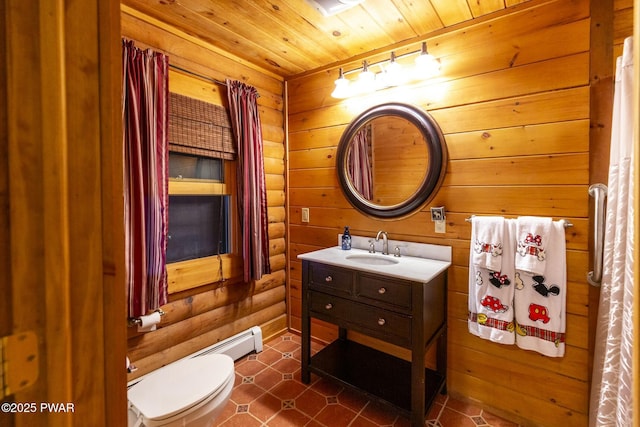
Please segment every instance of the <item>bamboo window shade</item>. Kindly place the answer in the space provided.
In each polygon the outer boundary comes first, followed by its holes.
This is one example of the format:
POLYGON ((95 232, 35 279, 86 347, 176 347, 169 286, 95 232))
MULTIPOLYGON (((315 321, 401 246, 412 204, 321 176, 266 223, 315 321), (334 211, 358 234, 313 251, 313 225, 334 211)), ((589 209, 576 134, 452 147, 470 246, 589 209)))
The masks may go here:
POLYGON ((230 120, 227 110, 223 107, 175 93, 170 93, 169 116, 169 150, 182 153, 214 158, 219 158, 227 160, 234 160, 236 152, 233 140, 230 120))

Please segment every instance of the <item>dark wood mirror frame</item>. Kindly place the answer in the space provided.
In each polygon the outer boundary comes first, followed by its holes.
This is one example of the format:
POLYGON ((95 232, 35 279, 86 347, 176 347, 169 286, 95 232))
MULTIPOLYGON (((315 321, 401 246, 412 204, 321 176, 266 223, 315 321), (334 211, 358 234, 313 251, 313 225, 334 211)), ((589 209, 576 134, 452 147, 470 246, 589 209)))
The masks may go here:
POLYGON ((355 118, 346 129, 339 142, 337 150, 336 168, 341 188, 346 197, 353 206, 364 214, 380 219, 393 219, 407 216, 417 212, 419 208, 431 200, 442 183, 445 174, 448 156, 445 140, 439 127, 433 118, 426 112, 412 105, 400 103, 386 103, 368 109, 355 118), (347 160, 350 146, 355 135, 366 125, 376 118, 390 115, 404 118, 417 127, 426 142, 428 151, 428 165, 424 179, 416 191, 412 195, 402 202, 390 206, 376 204, 365 198, 358 192, 349 178, 347 160))

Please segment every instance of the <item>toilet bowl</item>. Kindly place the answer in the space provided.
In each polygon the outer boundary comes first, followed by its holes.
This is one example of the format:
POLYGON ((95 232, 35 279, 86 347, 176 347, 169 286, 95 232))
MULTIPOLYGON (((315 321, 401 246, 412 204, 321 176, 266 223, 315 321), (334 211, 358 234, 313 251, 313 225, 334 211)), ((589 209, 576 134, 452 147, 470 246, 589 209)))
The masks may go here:
POLYGON ((224 408, 229 399, 235 381, 233 358, 223 354, 210 354, 177 361, 148 374, 129 388, 127 393, 129 405, 128 420, 128 427, 171 427, 176 426, 209 427, 224 408))

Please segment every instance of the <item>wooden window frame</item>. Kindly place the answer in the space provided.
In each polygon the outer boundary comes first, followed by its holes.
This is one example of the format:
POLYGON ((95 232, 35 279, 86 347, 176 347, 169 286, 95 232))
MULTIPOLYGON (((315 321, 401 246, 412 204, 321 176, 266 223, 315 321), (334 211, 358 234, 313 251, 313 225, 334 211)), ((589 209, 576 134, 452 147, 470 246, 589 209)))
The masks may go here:
POLYGON ((229 224, 230 228, 229 253, 176 262, 167 264, 168 284, 168 293, 172 294, 216 283, 223 280, 236 279, 242 276, 242 255, 237 251, 240 247, 239 232, 239 220, 237 211, 236 161, 224 160, 224 182, 208 180, 169 178, 169 195, 230 195, 229 212, 229 224), (219 267, 222 262, 222 269, 219 267))

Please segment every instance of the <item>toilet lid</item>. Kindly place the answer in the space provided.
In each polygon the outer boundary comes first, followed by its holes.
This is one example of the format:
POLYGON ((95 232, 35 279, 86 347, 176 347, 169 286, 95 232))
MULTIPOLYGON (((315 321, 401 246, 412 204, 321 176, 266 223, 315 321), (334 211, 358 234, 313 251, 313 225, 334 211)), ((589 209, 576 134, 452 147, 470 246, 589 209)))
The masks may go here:
POLYGON ((218 391, 233 374, 233 358, 223 354, 210 354, 177 361, 159 369, 145 376, 141 381, 130 387, 127 394, 129 402, 146 418, 150 420, 162 420, 176 415, 187 410, 218 391))

